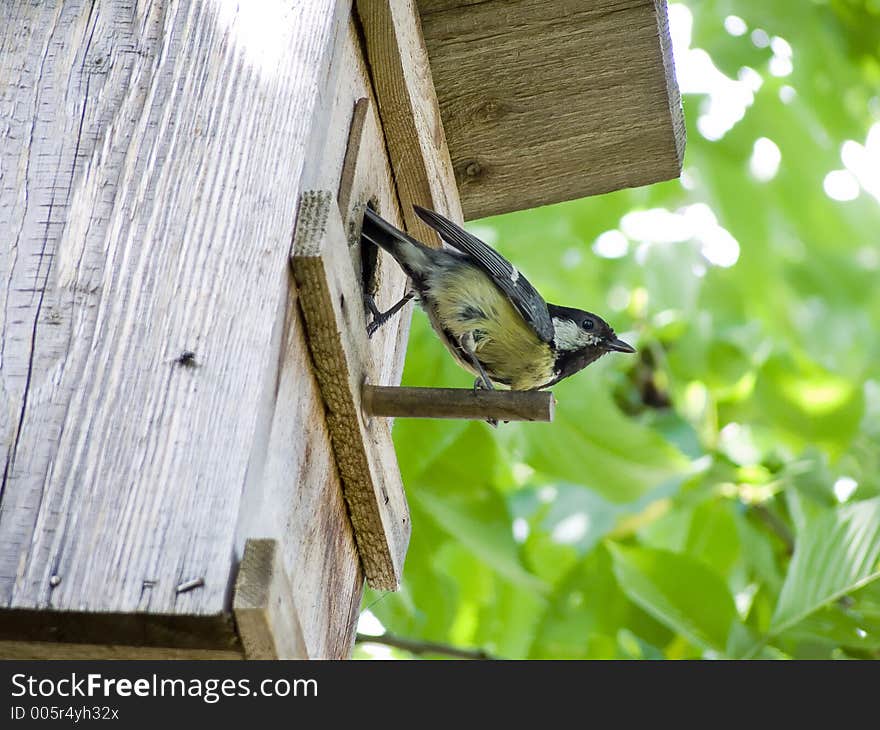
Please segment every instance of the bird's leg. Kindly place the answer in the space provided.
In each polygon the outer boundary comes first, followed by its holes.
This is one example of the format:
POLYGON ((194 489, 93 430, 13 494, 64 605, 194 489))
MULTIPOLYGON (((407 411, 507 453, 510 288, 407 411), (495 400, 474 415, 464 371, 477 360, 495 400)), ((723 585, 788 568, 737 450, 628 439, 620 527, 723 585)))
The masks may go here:
MULTIPOLYGON (((475 394, 479 390, 487 390, 491 391, 495 388, 487 375, 475 352, 475 341, 472 333, 466 333, 459 341, 462 350, 481 375, 474 381, 474 390, 475 394)), ((497 419, 487 417, 486 422, 494 428, 498 426, 497 419)))
POLYGON ((384 313, 379 311, 373 296, 369 294, 364 294, 364 301, 373 318, 367 325, 367 334, 370 339, 376 331, 392 317, 415 296, 415 291, 407 291, 399 301, 384 313))
MULTIPOLYGON (((490 390, 494 390, 494 387, 487 375, 482 365, 476 355, 475 349, 476 345, 473 334, 467 331, 459 340, 459 344, 462 350, 477 370, 480 376, 477 382, 482 381, 483 389, 490 390)), ((475 382, 475 391, 478 385, 475 382)))

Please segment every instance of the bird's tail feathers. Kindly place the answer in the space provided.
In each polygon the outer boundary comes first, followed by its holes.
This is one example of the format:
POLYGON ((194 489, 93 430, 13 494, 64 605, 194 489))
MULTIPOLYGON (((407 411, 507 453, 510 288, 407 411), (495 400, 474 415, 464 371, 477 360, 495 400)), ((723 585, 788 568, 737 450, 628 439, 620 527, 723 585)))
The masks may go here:
POLYGON ((423 272, 429 269, 432 263, 431 255, 432 250, 397 228, 384 219, 371 209, 366 207, 364 214, 361 236, 388 252, 411 277, 421 277, 423 272))

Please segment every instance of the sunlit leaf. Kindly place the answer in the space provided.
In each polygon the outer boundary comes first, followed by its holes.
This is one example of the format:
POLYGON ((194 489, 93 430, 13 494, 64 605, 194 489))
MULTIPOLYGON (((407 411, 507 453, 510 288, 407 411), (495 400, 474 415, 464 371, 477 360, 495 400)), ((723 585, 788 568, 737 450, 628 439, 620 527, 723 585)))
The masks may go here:
POLYGON ((772 633, 778 633, 795 624, 828 603, 880 577, 880 497, 826 511, 824 515, 808 524, 805 530, 799 534, 797 544, 770 628, 772 633))
POLYGON ((716 574, 698 562, 686 556, 665 551, 620 546, 610 543, 609 547, 614 561, 614 572, 621 587, 634 602, 688 640, 704 648, 724 652, 731 627, 737 615, 734 602, 723 580, 716 574))
POLYGON ((544 584, 522 567, 518 557, 518 549, 512 535, 509 516, 501 499, 487 492, 467 500, 443 497, 426 491, 415 494, 415 499, 436 522, 505 578, 519 585, 539 592, 545 590, 544 584))

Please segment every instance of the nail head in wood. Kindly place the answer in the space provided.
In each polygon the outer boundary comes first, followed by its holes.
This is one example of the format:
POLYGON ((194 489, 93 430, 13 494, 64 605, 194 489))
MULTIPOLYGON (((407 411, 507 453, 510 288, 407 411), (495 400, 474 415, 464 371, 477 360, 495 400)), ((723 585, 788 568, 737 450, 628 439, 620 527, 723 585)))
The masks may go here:
POLYGON ((364 385, 362 399, 364 412, 369 416, 388 417, 485 420, 490 419, 501 421, 532 421, 551 422, 554 414, 555 399, 550 391, 494 391, 467 389, 399 387, 364 385))
POLYGON ((185 593, 204 586, 204 578, 199 577, 179 584, 176 588, 176 593, 178 594, 185 593))

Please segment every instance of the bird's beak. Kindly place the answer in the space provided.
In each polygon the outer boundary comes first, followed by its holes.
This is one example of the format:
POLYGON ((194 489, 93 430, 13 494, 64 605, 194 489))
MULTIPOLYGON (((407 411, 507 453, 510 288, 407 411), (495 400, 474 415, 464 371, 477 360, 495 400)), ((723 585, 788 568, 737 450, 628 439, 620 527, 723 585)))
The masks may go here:
POLYGON ((610 339, 605 341, 605 349, 625 353, 635 353, 636 349, 627 343, 615 337, 616 338, 610 339))

